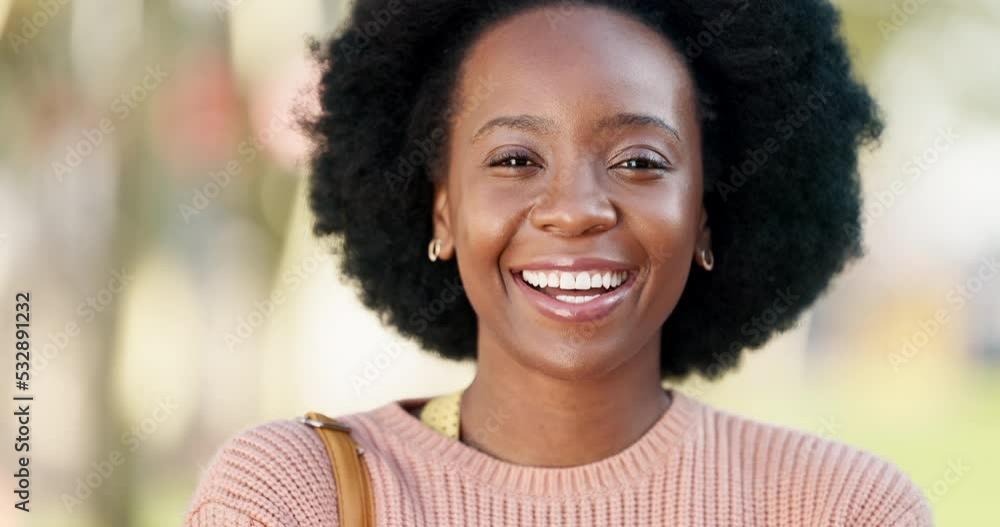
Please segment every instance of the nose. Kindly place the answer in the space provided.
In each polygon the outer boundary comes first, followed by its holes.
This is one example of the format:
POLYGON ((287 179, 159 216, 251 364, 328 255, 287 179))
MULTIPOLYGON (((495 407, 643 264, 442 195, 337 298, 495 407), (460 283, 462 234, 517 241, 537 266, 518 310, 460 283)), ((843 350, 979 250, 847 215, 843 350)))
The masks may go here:
POLYGON ((585 166, 581 163, 570 169, 558 171, 549 179, 536 199, 529 218, 535 227, 545 231, 563 236, 578 236, 606 231, 616 225, 618 218, 618 212, 607 196, 606 180, 607 174, 603 168, 594 166, 585 166))

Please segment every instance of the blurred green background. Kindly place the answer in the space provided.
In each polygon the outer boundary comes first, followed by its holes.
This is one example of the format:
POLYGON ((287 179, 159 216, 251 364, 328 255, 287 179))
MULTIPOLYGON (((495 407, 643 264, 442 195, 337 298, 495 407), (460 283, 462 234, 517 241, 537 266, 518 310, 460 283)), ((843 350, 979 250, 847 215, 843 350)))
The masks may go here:
MULTIPOLYGON (((363 410, 397 398, 443 393, 471 380, 472 365, 442 362, 382 328, 338 278, 332 256, 312 235, 303 197, 308 147, 295 118, 312 110, 315 76, 306 51, 306 38, 328 36, 343 15, 343 2, 252 0, 0 0, 0 118, 4 132, 0 148, 0 277, 3 320, 13 321, 15 291, 30 290, 33 328, 31 514, 15 511, 11 490, 0 492, 0 526, 177 526, 200 473, 222 441, 245 426, 314 409, 333 414, 363 410)), ((1000 0, 840 1, 846 33, 859 73, 882 103, 889 127, 879 148, 863 153, 867 257, 847 270, 802 321, 717 384, 691 379, 679 388, 721 408, 848 442, 891 459, 911 475, 931 500, 938 526, 1000 526, 1000 256, 1000 0)), ((1 464, 5 475, 15 472, 14 419, 3 409, 1 464)), ((4 342, 13 342, 13 323, 3 323, 4 342)), ((7 357, 2 371, 13 372, 13 357, 7 357)), ((8 475, 0 487, 9 490, 16 482, 8 475)))

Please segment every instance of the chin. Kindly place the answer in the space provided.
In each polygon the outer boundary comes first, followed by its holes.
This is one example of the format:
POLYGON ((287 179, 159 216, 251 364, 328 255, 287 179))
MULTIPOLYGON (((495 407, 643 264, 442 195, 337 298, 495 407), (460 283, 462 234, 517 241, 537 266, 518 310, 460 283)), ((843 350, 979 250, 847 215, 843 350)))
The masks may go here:
POLYGON ((551 378, 569 381, 579 381, 600 378, 607 375, 632 358, 641 348, 640 344, 622 344, 623 340, 619 338, 595 339, 592 330, 581 329, 569 330, 555 338, 544 338, 530 339, 531 344, 525 343, 515 346, 521 362, 530 368, 551 378), (549 343, 540 346, 539 342, 549 343))

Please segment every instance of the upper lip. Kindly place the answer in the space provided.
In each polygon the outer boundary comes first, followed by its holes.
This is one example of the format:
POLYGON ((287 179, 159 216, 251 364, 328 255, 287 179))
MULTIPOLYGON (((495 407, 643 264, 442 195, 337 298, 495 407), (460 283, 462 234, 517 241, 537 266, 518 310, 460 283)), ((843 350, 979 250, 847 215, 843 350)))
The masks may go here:
POLYGON ((527 270, 565 271, 567 272, 590 271, 633 271, 637 266, 622 261, 598 257, 560 256, 550 256, 545 258, 519 265, 511 266, 510 270, 515 273, 527 270))

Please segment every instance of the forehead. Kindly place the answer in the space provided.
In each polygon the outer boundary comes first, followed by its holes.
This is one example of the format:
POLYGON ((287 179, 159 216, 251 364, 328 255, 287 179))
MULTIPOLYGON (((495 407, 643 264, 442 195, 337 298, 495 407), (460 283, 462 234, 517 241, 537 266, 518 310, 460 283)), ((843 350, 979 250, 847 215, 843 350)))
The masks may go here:
POLYGON ((566 13, 552 7, 534 9, 515 15, 490 28, 470 49, 459 80, 457 96, 467 110, 464 125, 469 126, 503 113, 535 113, 556 117, 563 116, 581 119, 591 110, 601 113, 624 111, 661 115, 682 126, 695 115, 694 84, 682 57, 666 38, 641 22, 619 12, 599 7, 576 7, 566 13))

